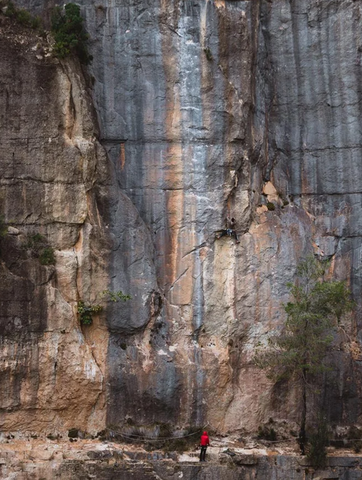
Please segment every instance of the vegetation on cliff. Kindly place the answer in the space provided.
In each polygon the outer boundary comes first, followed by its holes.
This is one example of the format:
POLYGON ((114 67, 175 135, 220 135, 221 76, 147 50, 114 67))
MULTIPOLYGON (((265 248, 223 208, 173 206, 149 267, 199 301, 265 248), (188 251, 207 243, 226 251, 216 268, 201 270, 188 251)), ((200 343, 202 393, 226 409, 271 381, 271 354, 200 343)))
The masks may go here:
MULTIPOLYGON (((77 311, 79 315, 80 323, 83 325, 91 325, 93 321, 93 315, 99 313, 103 310, 103 306, 100 304, 86 304, 83 300, 79 300, 77 304, 77 311)), ((121 300, 125 302, 126 301, 131 299, 131 296, 123 293, 122 291, 113 292, 107 289, 102 292, 102 296, 105 301, 109 301, 115 303, 121 300)))
MULTIPOLYGON (((56 57, 62 59, 72 55, 76 55, 80 59, 81 63, 88 64, 92 61, 92 57, 88 51, 87 43, 89 36, 85 29, 79 6, 73 3, 69 3, 62 7, 57 6, 53 9, 51 21, 51 32, 54 38, 53 53, 56 57)), ((34 16, 28 11, 22 8, 18 8, 11 0, 0 0, 0 8, 5 16, 11 19, 23 27, 39 30, 45 38, 45 32, 43 28, 43 23, 40 17, 34 16)))
POLYGON ((81 300, 77 302, 77 311, 79 315, 80 323, 83 325, 91 325, 93 321, 93 315, 102 311, 103 307, 99 304, 85 304, 85 302, 81 300))
POLYGON ((80 12, 80 7, 72 2, 65 5, 64 10, 60 7, 55 7, 52 18, 51 30, 53 34, 55 42, 54 49, 55 55, 59 58, 64 58, 72 54, 77 55, 82 63, 87 64, 91 63, 92 57, 88 52, 87 43, 89 37, 83 25, 83 19, 80 12))
POLYGON ((55 265, 56 261, 54 253, 54 249, 49 245, 47 240, 39 233, 35 233, 27 236, 27 240, 23 246, 24 250, 28 252, 31 257, 35 258, 39 258, 41 265, 55 265))
POLYGON ((26 27, 35 29, 39 29, 42 25, 41 18, 32 16, 26 9, 16 7, 14 3, 10 0, 0 0, 0 6, 3 10, 4 15, 15 20, 20 24, 26 27))
POLYGON ((302 454, 304 454, 307 441, 306 431, 307 417, 307 398, 309 390, 317 390, 318 374, 328 371, 326 360, 327 354, 331 348, 336 329, 342 316, 353 308, 353 303, 350 299, 350 293, 344 282, 325 279, 327 263, 310 256, 298 265, 296 282, 289 285, 293 301, 288 302, 284 307, 288 318, 280 335, 269 338, 269 348, 256 356, 256 364, 267 371, 268 377, 276 381, 291 379, 298 381, 301 405, 301 411, 299 441, 302 454))
POLYGON ((4 219, 4 216, 0 215, 0 239, 4 237, 7 233, 8 229, 7 225, 4 219))

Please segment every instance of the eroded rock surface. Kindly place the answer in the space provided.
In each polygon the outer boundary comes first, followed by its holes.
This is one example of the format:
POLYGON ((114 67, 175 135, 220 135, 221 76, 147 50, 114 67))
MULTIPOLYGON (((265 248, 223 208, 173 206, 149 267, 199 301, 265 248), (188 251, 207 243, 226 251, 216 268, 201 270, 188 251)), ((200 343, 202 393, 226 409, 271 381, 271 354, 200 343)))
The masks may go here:
POLYGON ((0 182, 1 211, 6 222, 11 224, 8 233, 1 241, 1 306, 0 375, 1 381, 0 418, 2 430, 46 431, 51 432, 76 427, 98 431, 105 425, 104 398, 105 362, 108 334, 103 321, 98 320, 90 334, 81 328, 76 312, 78 300, 93 302, 98 300, 98 292, 108 287, 108 277, 106 271, 109 255, 109 241, 98 209, 108 181, 104 150, 95 140, 95 125, 91 100, 85 91, 82 73, 77 63, 60 63, 45 55, 40 38, 1 17, 1 37, 0 48, 1 82, 0 109, 1 113, 0 182), (41 242, 46 242, 55 257, 55 266, 42 257, 41 242))
MULTIPOLYGON (((168 422, 179 424, 208 424, 218 431, 255 429, 270 417, 295 420, 299 411, 292 389, 287 396, 275 390, 251 362, 257 344, 264 341, 285 319, 282 303, 288 300, 287 281, 292 281, 298 261, 310 251, 332 259, 332 272, 339 278, 347 278, 358 302, 360 289, 361 134, 359 130, 361 3, 350 0, 199 1, 137 0, 91 3, 80 1, 92 41, 94 97, 100 124, 100 139, 111 160, 118 183, 108 181, 108 191, 97 197, 90 185, 104 182, 92 155, 77 150, 71 111, 83 96, 73 94, 74 107, 69 106, 69 73, 52 66, 58 85, 51 108, 58 108, 53 117, 61 120, 62 141, 55 172, 48 163, 42 172, 41 189, 36 188, 39 209, 28 208, 24 199, 12 214, 20 231, 25 217, 34 225, 33 210, 40 213, 45 233, 53 238, 65 269, 73 265, 72 249, 77 244, 85 259, 80 280, 73 282, 56 265, 56 276, 40 287, 47 291, 55 280, 63 277, 64 287, 53 287, 61 299, 50 302, 54 309, 69 309, 81 284, 92 300, 101 289, 93 286, 93 264, 104 258, 100 271, 109 274, 111 288, 131 294, 131 302, 108 309, 98 372, 107 375, 107 402, 101 409, 111 426, 168 422), (240 245, 228 236, 215 241, 215 231, 224 228, 226 216, 235 217, 240 245), (103 222, 113 245, 99 256, 101 235, 97 222, 103 222), (57 184, 63 176, 75 182, 69 192, 57 184), (82 179, 76 181, 83 156, 89 156, 82 179), (89 231, 96 233, 92 244, 89 231)), ((341 351, 335 355, 335 379, 329 383, 330 417, 335 423, 356 423, 360 418, 360 305, 354 320, 345 326, 353 352, 344 338, 341 351)), ((34 346, 52 318, 74 318, 74 309, 67 314, 45 315, 36 330, 34 346)), ((37 177, 25 155, 19 173, 10 173, 10 179, 27 176, 37 177)), ((46 14, 47 2, 22 0, 21 5, 46 14)), ((101 147, 83 130, 87 152, 97 151, 98 166, 101 147)), ((59 138, 58 122, 51 132, 44 130, 44 138, 59 138)), ((27 105, 36 84, 29 84, 29 91, 18 105, 27 105)), ((19 150, 22 138, 34 138, 33 129, 16 137, 19 150)), ((44 294, 39 294, 39 304, 31 302, 32 308, 43 311, 44 294)), ((33 274, 36 279, 46 278, 49 269, 33 274)), ((13 169, 9 145, 5 157, 13 169)), ((93 383, 100 392, 100 379, 93 383)), ((13 220, 6 209, 7 220, 13 220)))

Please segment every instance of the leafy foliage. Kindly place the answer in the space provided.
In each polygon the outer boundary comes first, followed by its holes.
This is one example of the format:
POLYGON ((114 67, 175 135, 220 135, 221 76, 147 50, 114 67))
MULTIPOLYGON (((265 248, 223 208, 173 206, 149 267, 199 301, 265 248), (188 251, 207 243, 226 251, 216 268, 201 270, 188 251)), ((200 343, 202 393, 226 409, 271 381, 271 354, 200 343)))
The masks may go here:
POLYGON ((305 371, 312 374, 321 372, 325 370, 324 359, 333 339, 333 331, 344 314, 352 309, 354 304, 350 299, 350 293, 344 282, 322 280, 327 266, 326 262, 320 262, 313 257, 309 257, 297 267, 297 279, 295 284, 289 284, 293 300, 283 306, 288 316, 282 334, 269 339, 269 348, 266 352, 259 354, 256 358, 257 365, 267 370, 268 377, 277 381, 294 377, 302 377, 305 371))
POLYGON ((132 296, 124 294, 123 293, 122 291, 113 292, 107 289, 102 292, 103 297, 105 297, 112 302, 117 302, 121 300, 124 301, 130 300, 132 296))
POLYGON ((77 438, 79 433, 79 432, 78 428, 72 428, 68 430, 68 437, 71 438, 77 438))
POLYGON ((343 315, 352 309, 354 304, 350 298, 350 293, 344 282, 324 280, 324 276, 328 263, 319 261, 312 256, 300 263, 297 269, 297 279, 295 283, 289 285, 293 301, 288 302, 284 307, 287 317, 285 325, 280 335, 273 337, 269 339, 269 347, 266 351, 258 353, 255 360, 258 367, 266 369, 268 377, 276 381, 293 378, 298 381, 301 387, 299 391, 301 396, 302 404, 299 440, 302 453, 304 454, 306 439, 307 400, 307 387, 311 386, 316 374, 327 370, 325 359, 333 341, 333 334, 343 315))
POLYGON ((353 449, 355 453, 360 453, 360 452, 362 448, 362 430, 357 427, 353 425, 349 427, 349 429, 347 435, 348 440, 351 441, 351 446, 353 449))
POLYGON ((44 239, 42 235, 38 233, 34 234, 27 237, 27 241, 24 245, 24 248, 26 249, 33 250, 31 249, 38 250, 39 246, 43 241, 44 239))
POLYGON ((97 304, 86 304, 82 301, 78 301, 77 307, 78 315, 79 313, 80 323, 83 325, 91 325, 93 321, 93 314, 101 312, 103 308, 101 305, 97 304))
POLYGON ((54 48, 55 55, 59 58, 64 58, 72 54, 77 55, 82 63, 89 64, 93 57, 88 53, 87 42, 89 37, 84 28, 79 6, 73 3, 67 3, 64 8, 56 7, 53 12, 51 29, 54 36, 55 43, 54 48))
POLYGON ((272 426, 266 425, 262 425, 264 426, 260 426, 259 425, 257 438, 266 440, 271 441, 276 441, 277 439, 277 434, 275 430, 272 426))
POLYGON ((40 263, 43 265, 55 265, 56 259, 54 253, 54 249, 50 246, 45 238, 39 233, 35 233, 35 234, 28 236, 27 241, 22 247, 29 252, 31 256, 35 258, 39 258, 40 263))
POLYGON ((323 468, 326 466, 327 454, 326 448, 329 443, 329 437, 328 426, 326 420, 322 417, 318 417, 317 427, 310 437, 310 444, 308 453, 307 457, 309 461, 314 468, 323 468))
POLYGON ((5 222, 4 216, 1 215, 0 218, 0 239, 5 237, 8 231, 8 228, 5 222))
POLYGON ((39 256, 39 260, 42 265, 54 265, 56 261, 54 254, 54 251, 52 247, 45 247, 41 252, 39 256))
POLYGON ((7 17, 15 19, 19 23, 24 26, 29 28, 36 29, 40 28, 42 23, 40 18, 32 16, 27 10, 21 8, 17 8, 12 1, 3 2, 1 3, 5 3, 5 8, 4 13, 7 17))
MULTIPOLYGON (((91 325, 93 320, 93 315, 102 311, 103 310, 103 306, 99 304, 85 304, 84 301, 80 300, 77 305, 77 309, 80 319, 80 323, 84 325, 91 325)), ((107 300, 113 302, 117 302, 121 300, 124 301, 131 299, 131 296, 125 294, 121 291, 113 292, 109 290, 104 290, 101 295, 107 300)))
POLYGON ((213 60, 213 56, 211 51, 210 48, 204 48, 204 52, 206 57, 209 62, 212 62, 213 60))

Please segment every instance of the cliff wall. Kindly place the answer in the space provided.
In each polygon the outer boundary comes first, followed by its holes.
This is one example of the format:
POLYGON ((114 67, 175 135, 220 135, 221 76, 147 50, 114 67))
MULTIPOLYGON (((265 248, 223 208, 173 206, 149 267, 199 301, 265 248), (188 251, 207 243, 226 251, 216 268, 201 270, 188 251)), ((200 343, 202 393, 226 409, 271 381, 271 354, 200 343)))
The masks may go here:
POLYGON ((7 235, 1 240, 1 368, 0 420, 2 430, 41 432, 62 431, 78 424, 91 431, 103 428, 105 421, 105 356, 109 334, 103 322, 97 322, 91 332, 82 331, 76 314, 78 301, 95 302, 97 289, 102 292, 108 285, 107 267, 110 245, 99 209, 109 181, 106 157, 95 137, 96 132, 91 100, 84 90, 84 81, 78 63, 72 62, 61 64, 45 52, 40 38, 2 17, 0 26, 1 92, 0 98, 1 126, 0 164, 1 174, 0 187, 1 211, 9 227, 7 235), (48 257, 43 257, 45 244, 54 253, 55 263, 48 257))
MULTIPOLYGON (((46 164, 38 181, 54 193, 40 194, 35 207, 18 201, 22 196, 15 194, 19 218, 6 206, 5 215, 20 231, 27 222, 49 236, 60 257, 73 258, 79 250, 84 261, 81 274, 63 275, 57 261, 55 276, 38 288, 43 322, 33 337, 24 330, 29 353, 36 351, 52 317, 71 324, 77 350, 91 357, 90 339, 98 354, 96 376, 83 388, 89 402, 110 426, 171 422, 177 425, 207 424, 220 432, 255 429, 268 418, 296 420, 299 411, 291 387, 288 393, 275 389, 251 363, 255 347, 284 321, 283 303, 288 299, 287 282, 292 280, 298 260, 310 251, 332 258, 332 274, 349 280, 355 299, 359 302, 360 282, 361 187, 359 110, 360 100, 360 4, 351 0, 234 1, 126 0, 80 2, 92 43, 93 97, 101 129, 77 127, 87 147, 85 154, 73 139, 73 125, 89 117, 81 87, 70 97, 70 86, 80 81, 71 68, 50 64, 55 79, 43 86, 41 76, 20 74, 22 97, 12 95, 12 105, 28 105, 32 92, 47 88, 47 97, 39 97, 36 110, 52 119, 25 128, 21 108, 15 116, 23 129, 16 140, 20 172, 7 174, 25 188, 31 156, 20 140, 40 135, 43 140, 35 149, 46 164), (93 301, 105 287, 131 294, 132 300, 121 306, 109 306, 98 324, 82 332, 75 320, 74 302, 85 295, 93 301), (215 241, 215 231, 224 228, 226 216, 235 217, 240 244, 227 236, 215 241), (48 311, 48 288, 65 298, 65 312, 52 316, 48 311), (70 190, 54 190, 61 175, 72 179, 70 190), (58 153, 43 151, 52 137, 59 139, 58 153), (46 98, 52 98, 52 115, 41 105, 48 105, 46 98), (266 202, 273 203, 275 210, 269 210, 266 202), (58 287, 61 277, 67 285, 58 287)), ((334 355, 335 372, 328 388, 330 416, 334 423, 357 423, 360 415, 360 387, 359 306, 355 318, 345 326, 349 341, 341 337, 341 350, 334 355)), ((23 0, 19 4, 47 16, 51 2, 23 0)), ((8 124, 9 140, 3 159, 11 159, 12 126, 8 124)), ((4 425, 17 425, 3 404, 4 425)), ((34 359, 34 376, 46 379, 34 359)), ((39 385, 31 383, 27 388, 34 399, 39 385)), ((86 425, 89 413, 83 411, 79 427, 86 425)), ((14 410, 24 412, 25 402, 19 400, 14 410)), ((59 310, 62 299, 49 303, 59 310)), ((29 312, 28 323, 39 317, 29 312)), ((24 357, 23 366, 32 364, 24 357)), ((80 366, 68 357, 74 368, 80 366)))
MULTIPOLYGON (((270 102, 267 163, 264 169, 264 176, 271 179, 278 191, 286 198, 293 199, 293 208, 307 216, 309 220, 308 232, 315 253, 332 261, 331 272, 338 278, 347 279, 358 306, 352 320, 346 324, 349 340, 343 334, 339 339, 340 350, 334 353, 333 366, 335 370, 329 379, 327 389, 328 404, 326 408, 333 423, 356 422, 360 417, 361 374, 360 363, 361 356, 360 341, 361 303, 360 299, 361 283, 361 171, 360 167, 361 135, 359 125, 361 89, 359 80, 361 65, 360 39, 361 31, 361 4, 351 1, 293 1, 289 3, 278 1, 264 6, 262 23, 267 40, 268 63, 273 74, 270 102)), ((297 244, 291 258, 297 258, 301 250, 297 244)))

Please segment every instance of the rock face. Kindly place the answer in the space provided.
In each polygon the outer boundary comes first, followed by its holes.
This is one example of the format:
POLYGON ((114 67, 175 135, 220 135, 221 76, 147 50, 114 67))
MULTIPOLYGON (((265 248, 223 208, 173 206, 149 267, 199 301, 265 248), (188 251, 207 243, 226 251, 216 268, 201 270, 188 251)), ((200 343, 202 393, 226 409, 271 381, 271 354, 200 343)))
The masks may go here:
MULTIPOLYGON (((3 117, 6 136, 5 154, 1 154, 2 189, 13 202, 4 202, 5 217, 24 235, 38 227, 57 251, 57 267, 41 267, 30 259, 21 271, 12 272, 12 261, 2 261, 9 307, 3 325, 12 320, 2 348, 11 365, 4 370, 7 386, 2 412, 6 427, 16 426, 13 415, 52 415, 57 407, 68 426, 67 408, 75 407, 75 392, 81 388, 86 395, 88 410, 78 402, 80 427, 106 414, 108 425, 170 423, 208 425, 218 431, 253 430, 270 417, 296 420, 299 409, 292 392, 280 402, 280 395, 251 363, 256 345, 278 327, 285 317, 282 305, 288 298, 287 282, 292 280, 298 260, 311 251, 332 259, 331 273, 349 280, 355 299, 359 301, 361 265, 361 133, 359 128, 361 5, 353 0, 281 0, 267 1, 201 0, 197 2, 174 0, 128 0, 92 3, 80 1, 92 42, 94 87, 93 94, 100 125, 99 140, 75 67, 33 60, 31 74, 19 73, 20 88, 2 99, 3 111, 11 104, 16 113, 3 117), (130 302, 108 306, 105 315, 83 333, 75 319, 75 302, 80 298, 95 302, 106 287, 132 295, 130 302), (52 408, 38 403, 42 384, 55 386, 54 363, 70 376, 66 397, 51 395, 52 408), (215 232, 224 228, 226 216, 235 218, 240 245, 228 236, 215 240, 215 232), (57 337, 67 339, 66 362, 58 361, 57 337), (20 362, 15 344, 21 337, 24 342, 20 362), (14 336, 18 316, 26 327, 14 336), (47 358, 45 373, 39 369, 40 358, 47 358)), ((330 419, 339 424, 356 423, 360 418, 359 305, 354 320, 345 326, 354 351, 344 346, 335 356, 335 379, 328 388, 330 419)), ((23 0, 19 4, 46 16, 49 2, 23 0)), ((5 44, 2 55, 8 72, 14 68, 5 44)), ((8 248, 19 248, 17 237, 7 236, 8 248)), ((28 73, 28 61, 19 54, 16 59, 28 73)))
MULTIPOLYGON (((360 418, 361 408, 359 400, 361 385, 360 315, 361 267, 361 193, 362 177, 359 158, 361 151, 361 133, 358 126, 360 115, 359 101, 361 92, 359 83, 360 63, 361 5, 353 1, 342 1, 293 1, 289 3, 280 1, 262 5, 261 14, 262 31, 266 34, 265 43, 273 79, 269 93, 270 109, 268 129, 268 154, 264 171, 265 178, 272 180, 278 192, 282 192, 284 198, 294 198, 294 207, 308 217, 308 231, 314 252, 332 260, 331 270, 337 278, 347 279, 357 302, 356 314, 348 326, 352 342, 356 340, 357 350, 342 347, 340 352, 335 354, 334 363, 335 370, 329 383, 329 403, 327 407, 332 423, 355 422, 360 418)), ((296 258, 303 250, 297 245, 291 258, 296 258)))
POLYGON ((103 428, 105 421, 104 402, 105 354, 109 335, 103 321, 97 320, 91 333, 82 329, 77 318, 77 301, 81 299, 88 303, 97 300, 97 292, 106 289, 108 284, 107 263, 109 256, 109 241, 104 233, 104 223, 99 213, 108 180, 106 158, 102 148, 95 140, 95 125, 90 98, 84 91, 84 83, 79 66, 75 63, 63 64, 45 57, 38 39, 2 18, 0 47, 1 79, 2 86, 0 99, 1 125, 0 165, 1 173, 0 190, 1 210, 6 222, 12 225, 1 242, 1 368, 0 422, 2 430, 44 431, 49 432, 75 427, 95 430, 103 428), (54 253, 55 263, 45 256, 44 250, 54 253))

